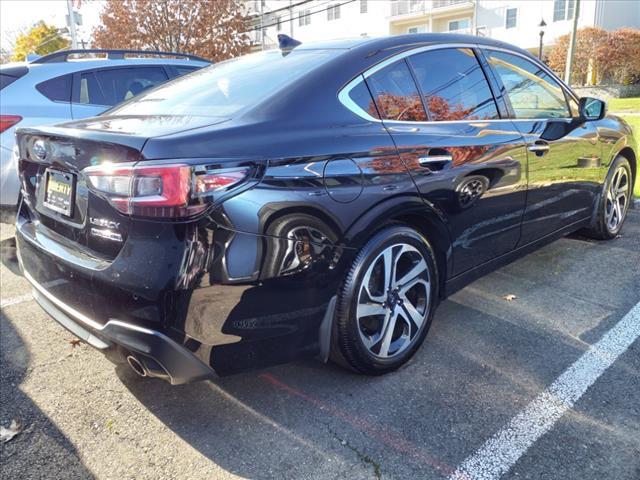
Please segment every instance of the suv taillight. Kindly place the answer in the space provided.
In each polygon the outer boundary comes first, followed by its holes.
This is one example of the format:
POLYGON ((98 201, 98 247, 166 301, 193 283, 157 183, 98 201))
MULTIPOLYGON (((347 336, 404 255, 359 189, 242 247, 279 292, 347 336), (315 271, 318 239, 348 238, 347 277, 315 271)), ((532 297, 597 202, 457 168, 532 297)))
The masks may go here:
POLYGON ((163 164, 159 165, 123 166, 115 164, 105 164, 98 166, 88 167, 83 172, 87 177, 89 185, 106 196, 112 205, 121 213, 137 216, 172 218, 193 216, 205 210, 218 193, 223 193, 245 180, 250 172, 249 167, 221 169, 209 169, 203 166, 195 166, 184 164, 163 164))
POLYGON ((10 128, 21 121, 23 117, 16 115, 0 115, 0 133, 2 133, 6 130, 10 128))

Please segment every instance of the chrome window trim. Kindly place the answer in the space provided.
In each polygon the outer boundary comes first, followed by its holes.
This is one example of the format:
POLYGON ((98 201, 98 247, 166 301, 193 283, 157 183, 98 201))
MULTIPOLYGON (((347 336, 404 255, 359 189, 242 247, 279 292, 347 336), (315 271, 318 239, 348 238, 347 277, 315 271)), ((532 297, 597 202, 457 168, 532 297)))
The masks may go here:
POLYGON ((338 96, 339 101, 347 108, 357 115, 366 120, 374 122, 381 122, 381 120, 372 116, 352 100, 349 92, 361 83, 364 82, 364 78, 361 73, 352 80, 339 91, 338 96))
MULTIPOLYGON (((482 50, 491 50, 500 51, 518 56, 529 61, 543 70, 559 83, 560 87, 571 96, 574 100, 579 101, 578 97, 564 83, 561 79, 544 64, 535 59, 516 51, 503 47, 461 42, 463 43, 444 43, 413 48, 399 53, 378 63, 355 77, 338 92, 338 100, 348 109, 363 119, 372 122, 398 124, 421 125, 428 125, 450 123, 478 123, 512 121, 512 122, 527 121, 572 120, 574 117, 560 117, 525 119, 511 118, 466 120, 422 121, 384 120, 373 117, 354 102, 349 95, 352 89, 374 74, 395 62, 416 54, 435 50, 453 48, 472 48, 482 50)), ((571 111, 570 106, 566 105, 571 111)))
POLYGON ((397 61, 416 54, 434 50, 453 48, 478 48, 478 45, 473 43, 448 43, 444 44, 437 44, 418 47, 401 52, 371 67, 362 74, 365 79, 387 66, 397 61))

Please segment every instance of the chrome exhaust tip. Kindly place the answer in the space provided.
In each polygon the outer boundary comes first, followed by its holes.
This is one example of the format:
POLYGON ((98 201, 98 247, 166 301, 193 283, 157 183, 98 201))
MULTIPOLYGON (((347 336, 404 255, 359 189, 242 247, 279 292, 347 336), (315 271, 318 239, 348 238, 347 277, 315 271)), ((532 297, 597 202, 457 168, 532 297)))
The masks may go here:
POLYGON ((127 362, 134 372, 138 374, 138 375, 142 377, 146 377, 147 376, 147 372, 142 363, 135 357, 129 354, 126 358, 127 362))

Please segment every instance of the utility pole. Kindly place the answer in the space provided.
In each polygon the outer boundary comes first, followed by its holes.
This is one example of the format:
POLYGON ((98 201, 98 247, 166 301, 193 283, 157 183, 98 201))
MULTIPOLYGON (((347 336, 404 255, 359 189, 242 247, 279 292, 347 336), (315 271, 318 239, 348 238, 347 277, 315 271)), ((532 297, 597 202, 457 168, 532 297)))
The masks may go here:
POLYGON ((292 5, 292 0, 289 0, 289 16, 290 22, 289 20, 290 28, 290 37, 294 39, 293 35, 294 23, 292 5))
POLYGON ((77 41, 76 26, 76 19, 75 12, 73 8, 71 0, 66 0, 68 12, 67 18, 69 29, 71 35, 72 49, 77 49, 78 47, 77 41))
POLYGON ((580 0, 575 0, 575 6, 573 22, 572 27, 566 61, 565 70, 564 80, 567 85, 571 86, 571 73, 575 49, 576 39, 578 20, 580 8, 580 0))
POLYGON ((263 0, 259 0, 260 2, 260 32, 261 50, 264 51, 265 49, 265 37, 264 32, 265 34, 264 21, 264 2, 263 0))

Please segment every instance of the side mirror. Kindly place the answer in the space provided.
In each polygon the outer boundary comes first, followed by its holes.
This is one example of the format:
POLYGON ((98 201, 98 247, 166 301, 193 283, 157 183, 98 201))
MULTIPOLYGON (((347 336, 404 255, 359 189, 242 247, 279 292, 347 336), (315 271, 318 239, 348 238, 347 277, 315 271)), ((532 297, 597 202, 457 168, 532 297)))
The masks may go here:
POLYGON ((606 104, 604 101, 594 98, 588 97, 584 97, 579 99, 579 113, 581 118, 585 121, 593 121, 602 119, 606 114, 606 104))

